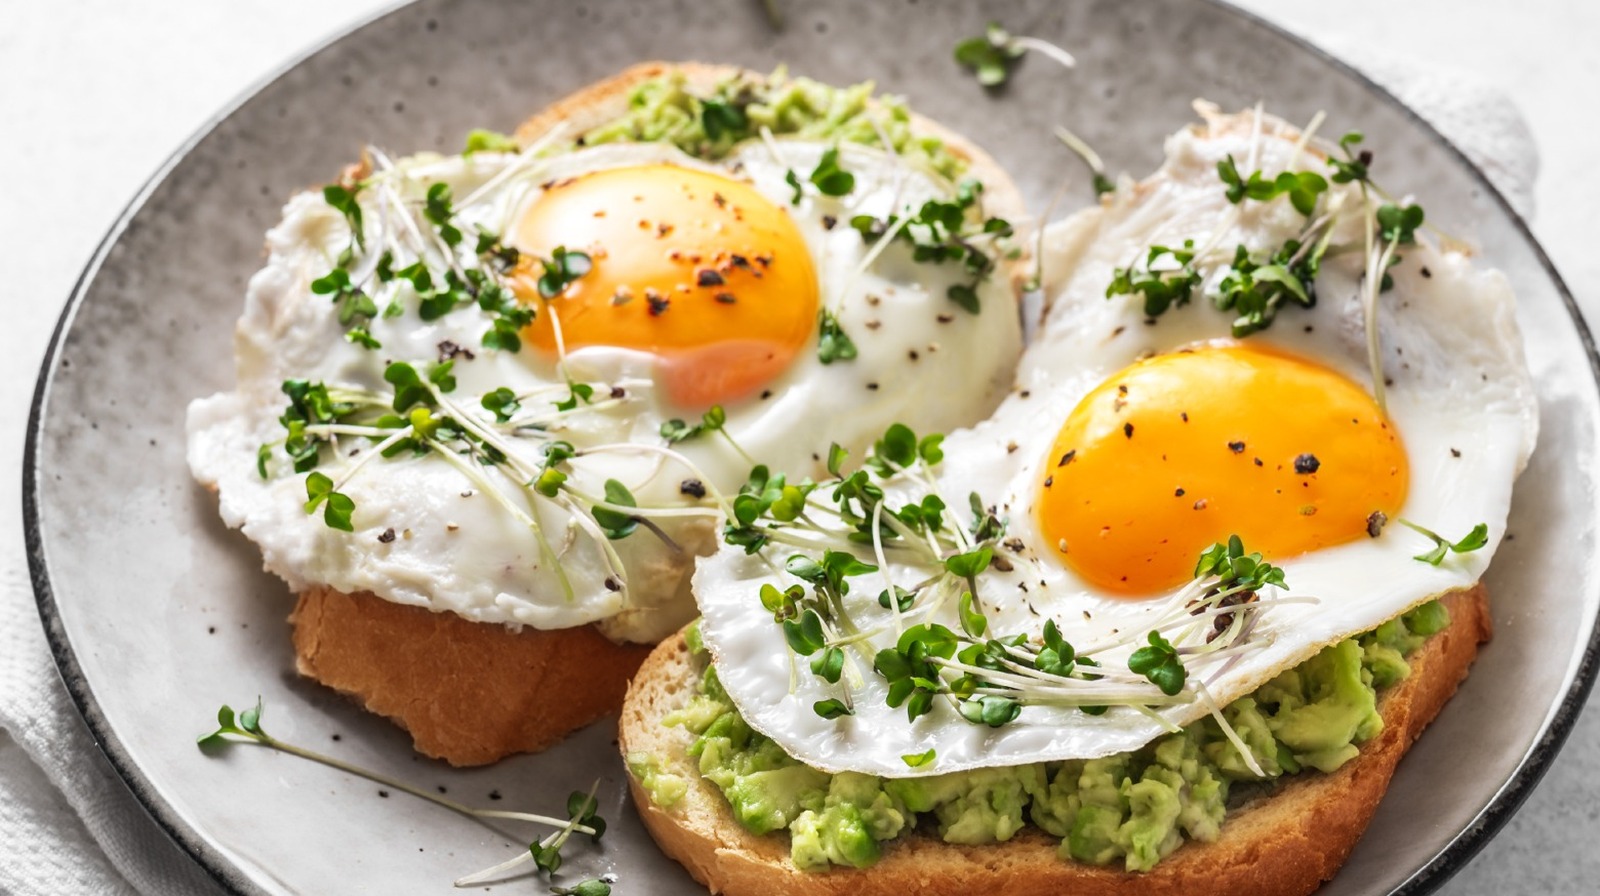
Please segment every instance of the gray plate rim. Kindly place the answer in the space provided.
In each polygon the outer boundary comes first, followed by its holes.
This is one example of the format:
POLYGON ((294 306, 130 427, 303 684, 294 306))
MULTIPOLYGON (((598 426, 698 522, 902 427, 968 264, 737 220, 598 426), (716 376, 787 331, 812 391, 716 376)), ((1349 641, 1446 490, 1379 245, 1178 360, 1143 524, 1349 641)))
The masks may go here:
MULTIPOLYGON (((43 629, 63 682, 95 740, 117 774, 155 823, 220 885, 237 896, 250 896, 261 891, 177 814, 132 759, 96 703, 63 626, 44 553, 38 513, 38 445, 52 381, 65 336, 107 256, 150 196, 208 135, 256 95, 311 58, 334 48, 349 36, 409 6, 412 0, 402 0, 362 18, 298 53, 241 92, 185 139, 142 185, 105 234, 74 285, 54 329, 41 366, 29 412, 22 471, 23 527, 30 574, 43 629)), ((1600 626, 1594 626, 1571 684, 1544 730, 1481 812, 1426 864, 1395 885, 1389 896, 1417 896, 1435 891, 1464 866, 1501 830, 1538 784, 1568 738, 1600 671, 1600 626)), ((1591 377, 1600 387, 1600 351, 1574 297, 1526 221, 1475 163, 1429 122, 1370 77, 1298 35, 1223 0, 1195 0, 1289 40, 1298 49, 1329 64, 1399 112, 1463 166, 1527 242, 1570 317, 1589 364, 1591 377)))

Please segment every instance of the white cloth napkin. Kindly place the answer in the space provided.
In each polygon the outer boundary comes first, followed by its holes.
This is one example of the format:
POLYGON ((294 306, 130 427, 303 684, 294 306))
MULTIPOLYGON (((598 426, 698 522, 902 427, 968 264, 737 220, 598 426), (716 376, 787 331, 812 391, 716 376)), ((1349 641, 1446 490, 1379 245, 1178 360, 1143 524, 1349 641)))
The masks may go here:
MULTIPOLYGON (((9 621, 0 630, 0 894, 147 894, 151 896, 212 896, 222 889, 154 824, 100 752, 60 680, 37 617, 20 544, 10 546, 0 568, 0 619, 9 621)), ((1421 70, 1400 60, 1376 57, 1368 46, 1332 44, 1335 53, 1353 62, 1439 128, 1481 168, 1524 217, 1531 217, 1537 155, 1531 135, 1516 105, 1496 88, 1464 73, 1434 69, 1421 70)))

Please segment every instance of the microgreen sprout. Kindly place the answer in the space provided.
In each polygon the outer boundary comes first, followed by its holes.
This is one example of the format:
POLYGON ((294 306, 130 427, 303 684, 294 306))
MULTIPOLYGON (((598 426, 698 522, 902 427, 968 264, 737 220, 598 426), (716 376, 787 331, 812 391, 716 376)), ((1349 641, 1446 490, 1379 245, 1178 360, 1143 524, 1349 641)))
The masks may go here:
POLYGON ((595 797, 599 784, 598 779, 588 792, 575 791, 569 795, 567 802, 568 820, 560 829, 540 840, 535 841, 525 850, 507 861, 463 877, 454 882, 455 887, 464 887, 494 879, 512 869, 531 861, 540 872, 553 875, 563 864, 562 850, 573 833, 588 833, 597 844, 606 829, 605 822, 597 815, 598 803, 595 797))
POLYGON ((475 808, 406 782, 276 738, 266 732, 262 724, 263 702, 258 698, 256 705, 237 713, 225 703, 217 712, 217 729, 197 737, 197 745, 209 755, 219 755, 222 750, 239 745, 252 745, 264 747, 311 761, 413 796, 465 816, 480 819, 523 821, 588 835, 598 839, 605 829, 605 823, 592 809, 579 817, 571 814, 572 803, 569 799, 569 818, 565 819, 550 816, 506 810, 475 808))
POLYGON ((1413 558, 1433 566, 1439 566, 1448 553, 1469 553, 1485 547, 1488 542, 1488 527, 1486 523, 1479 523, 1465 536, 1460 540, 1453 542, 1433 531, 1403 518, 1397 521, 1430 539, 1434 546, 1428 551, 1413 558))
POLYGON ((659 433, 670 445, 694 439, 708 433, 722 432, 726 421, 726 414, 721 405, 714 405, 703 414, 700 423, 692 425, 681 419, 674 418, 665 422, 660 426, 659 433))
POLYGON ((561 295, 571 284, 592 270, 592 258, 586 253, 559 246, 553 250, 551 258, 542 262, 544 271, 538 281, 537 287, 541 296, 547 299, 561 295))
POLYGON ((845 331, 836 316, 827 308, 819 309, 818 318, 819 337, 817 351, 819 361, 825 365, 841 360, 854 360, 857 356, 857 347, 845 331))
POLYGON ((998 87, 1007 81, 1012 69, 1026 51, 1032 50, 1044 54, 1067 68, 1075 67, 1075 59, 1063 49, 1040 39, 1011 35, 997 23, 990 22, 982 35, 964 40, 957 44, 954 55, 957 62, 973 71, 979 84, 991 88, 998 87))
MULTIPOLYGON (((808 179, 809 183, 822 195, 832 197, 842 197, 854 191, 855 176, 838 165, 838 149, 835 145, 824 151, 808 179)), ((785 181, 792 190, 791 205, 798 205, 805 193, 804 186, 795 171, 791 169, 785 173, 785 181)))
POLYGON ((1141 294, 1144 298, 1143 313, 1150 318, 1158 317, 1172 307, 1186 305, 1200 284, 1200 275, 1194 266, 1195 252, 1193 242, 1187 240, 1182 248, 1171 248, 1156 244, 1147 251, 1142 267, 1130 266, 1114 269, 1112 282, 1107 286, 1106 296, 1141 294))
POLYGON ((892 214, 883 219, 866 214, 853 216, 849 222, 867 243, 875 243, 885 238, 911 244, 913 261, 921 263, 959 262, 969 276, 968 282, 955 284, 947 289, 947 297, 969 313, 978 314, 980 309, 976 288, 996 267, 995 258, 979 243, 1009 238, 1014 233, 1011 224, 1003 218, 982 216, 980 204, 982 183, 967 179, 958 185, 956 198, 952 200, 926 200, 914 215, 904 218, 892 214))
POLYGON ((1313 171, 1284 171, 1267 180, 1260 170, 1252 171, 1247 179, 1241 178, 1232 154, 1217 163, 1218 176, 1226 186, 1226 195, 1229 202, 1237 205, 1245 199, 1266 202, 1282 195, 1288 195, 1292 206, 1304 216, 1309 217, 1314 213, 1319 197, 1328 190, 1327 180, 1313 171))
POLYGON ((1055 130, 1056 137, 1080 158, 1090 170, 1092 177, 1092 185, 1097 196, 1116 191, 1116 184, 1107 174, 1101 157, 1089 144, 1067 128, 1058 126, 1055 130))
POLYGON ((922 753, 902 755, 902 759, 909 768, 919 768, 930 765, 935 761, 937 754, 935 748, 930 748, 922 753))
POLYGON ((424 207, 424 216, 437 228, 441 239, 452 248, 458 245, 463 239, 462 233, 452 222, 454 211, 452 207, 452 191, 447 183, 434 183, 427 191, 424 207))

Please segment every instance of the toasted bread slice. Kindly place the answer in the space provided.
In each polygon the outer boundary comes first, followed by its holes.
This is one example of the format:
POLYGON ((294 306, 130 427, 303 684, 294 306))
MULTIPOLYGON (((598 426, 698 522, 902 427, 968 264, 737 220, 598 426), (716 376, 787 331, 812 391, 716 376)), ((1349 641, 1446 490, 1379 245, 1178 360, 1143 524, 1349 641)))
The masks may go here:
POLYGON ((527 628, 514 632, 502 626, 475 623, 450 613, 394 603, 367 593, 352 595, 328 589, 313 589, 301 594, 292 615, 298 672, 359 700, 370 711, 389 718, 411 732, 417 751, 460 767, 487 764, 514 752, 535 751, 616 710, 636 669, 649 653, 649 646, 615 644, 591 625, 551 632, 527 628))
MULTIPOLYGON (((487 764, 514 753, 538 751, 620 707, 626 684, 648 652, 648 647, 613 644, 593 625, 563 630, 539 631, 470 622, 452 614, 393 604, 370 594, 347 595, 325 588, 303 592, 291 619, 299 673, 359 700, 368 710, 390 718, 410 732, 420 752, 459 766, 487 764)), ((530 143, 561 122, 569 139, 626 113, 629 94, 641 84, 677 68, 685 72, 691 86, 706 89, 741 70, 723 65, 653 63, 636 65, 558 101, 524 122, 515 133, 520 142, 530 143)), ((1024 203, 1013 181, 988 154, 963 137, 925 118, 915 117, 913 130, 940 138, 985 185, 984 202, 989 213, 1017 219, 1024 213, 1024 203)), ((1014 265, 1013 283, 1021 281, 1023 267, 1014 265)))
POLYGON ((659 645, 644 664, 629 691, 619 723, 623 756, 640 750, 658 759, 662 771, 681 775, 691 782, 686 796, 669 810, 654 805, 637 780, 630 776, 632 794, 646 826, 661 848, 714 893, 875 896, 993 892, 1012 894, 1151 894, 1227 893, 1236 896, 1288 896, 1311 893, 1334 876, 1365 829, 1401 757, 1455 691, 1492 628, 1482 585, 1443 597, 1452 622, 1407 658, 1413 674, 1379 696, 1384 732, 1361 747, 1360 755, 1330 775, 1309 771, 1293 776, 1271 793, 1230 812, 1217 842, 1186 844, 1147 873, 1134 873, 1059 859, 1056 839, 1030 826, 1008 842, 979 846, 952 845, 918 831, 884 844, 882 858, 872 868, 801 872, 791 863, 786 835, 756 836, 738 824, 721 792, 702 778, 686 750, 693 737, 682 728, 662 725, 663 716, 684 704, 695 691, 698 676, 681 633, 659 645))

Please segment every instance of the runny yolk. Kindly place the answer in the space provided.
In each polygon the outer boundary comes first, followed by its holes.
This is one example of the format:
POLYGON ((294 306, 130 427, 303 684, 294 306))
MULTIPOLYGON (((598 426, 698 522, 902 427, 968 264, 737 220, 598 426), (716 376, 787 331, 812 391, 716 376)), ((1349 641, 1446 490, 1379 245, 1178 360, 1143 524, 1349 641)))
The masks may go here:
POLYGON ((1399 434, 1364 389, 1332 369, 1262 348, 1221 341, 1136 362, 1089 393, 1068 416, 1041 471, 1037 519, 1047 543, 1082 579, 1113 593, 1139 597, 1168 590, 1191 579, 1198 556, 1208 546, 1237 533, 1247 548, 1275 561, 1367 536, 1369 517, 1376 511, 1396 516, 1408 492, 1408 461, 1399 434))
POLYGON ((552 184, 525 209, 510 238, 521 252, 548 259, 557 247, 589 253, 593 268, 552 299, 540 299, 535 285, 543 266, 526 265, 517 280, 519 297, 540 307, 524 338, 549 354, 557 351, 556 326, 567 351, 598 345, 640 350, 659 356, 656 379, 674 405, 693 409, 746 397, 780 374, 806 346, 816 326, 819 303, 817 278, 807 245, 791 217, 748 184, 708 172, 660 163, 597 171, 552 184))

